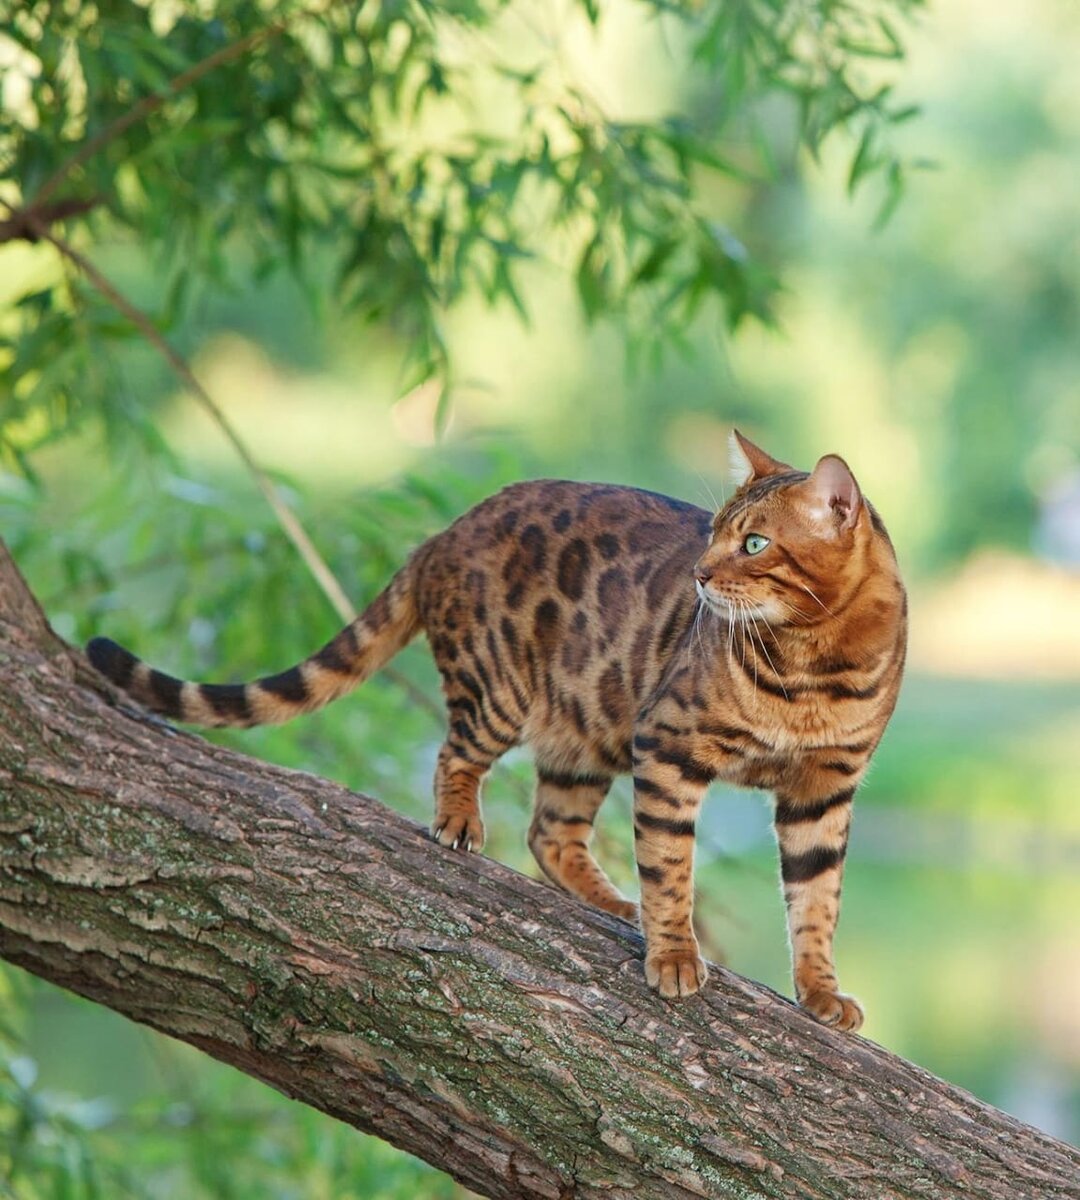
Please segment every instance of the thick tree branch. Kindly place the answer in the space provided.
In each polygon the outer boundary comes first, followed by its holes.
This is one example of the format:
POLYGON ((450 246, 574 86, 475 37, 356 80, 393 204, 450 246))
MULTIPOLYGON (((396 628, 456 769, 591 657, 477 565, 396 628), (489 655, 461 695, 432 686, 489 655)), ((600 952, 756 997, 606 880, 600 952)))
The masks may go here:
POLYGON ((491 1197, 670 1198, 709 1196, 828 1198, 1080 1198, 1080 1154, 861 1039, 831 1033, 771 992, 719 968, 701 996, 673 1005, 648 992, 641 975, 639 936, 629 927, 482 857, 457 855, 434 846, 415 824, 339 786, 224 751, 115 703, 79 656, 54 639, 0 546, 0 953, 14 963, 194 1045, 299 1099, 410 1150, 491 1197))

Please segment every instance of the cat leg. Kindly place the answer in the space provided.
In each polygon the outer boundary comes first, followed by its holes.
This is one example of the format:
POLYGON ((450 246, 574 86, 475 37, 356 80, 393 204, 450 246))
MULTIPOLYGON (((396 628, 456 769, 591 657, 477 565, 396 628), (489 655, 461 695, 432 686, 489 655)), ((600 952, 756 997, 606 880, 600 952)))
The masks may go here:
POLYGON ((484 844, 485 834, 480 805, 480 786, 491 764, 476 762, 461 756, 448 741, 440 750, 436 766, 435 785, 436 812, 431 828, 432 837, 445 847, 478 852, 484 844))
MULTIPOLYGON (((485 834, 480 805, 480 785, 494 762, 519 741, 520 725, 489 691, 485 691, 472 671, 455 665, 458 655, 456 649, 453 654, 437 653, 436 659, 442 674, 450 725, 448 737, 438 756, 435 777, 436 812, 431 828, 432 836, 444 846, 478 852, 484 844, 485 834)), ((477 670, 486 681, 487 674, 477 662, 477 670)))
POLYGON ((634 817, 635 849, 641 886, 641 923, 646 942, 645 974, 648 984, 666 997, 687 996, 699 990, 707 980, 707 972, 692 925, 694 836, 697 815, 713 771, 680 747, 660 748, 658 739, 638 734, 634 744, 634 817))
POLYGON ((863 1023, 863 1012, 857 1000, 840 992, 833 960, 833 936, 839 913, 843 865, 847 844, 854 787, 845 787, 830 794, 809 798, 778 791, 775 821, 791 949, 796 996, 801 1006, 822 1023, 843 1030, 856 1031, 863 1023))
POLYGON ((637 921, 637 906, 618 891, 592 856, 589 848, 595 816, 610 787, 611 779, 607 777, 575 777, 548 772, 539 767, 534 814, 528 836, 529 846, 540 867, 553 882, 593 906, 628 920, 637 921))

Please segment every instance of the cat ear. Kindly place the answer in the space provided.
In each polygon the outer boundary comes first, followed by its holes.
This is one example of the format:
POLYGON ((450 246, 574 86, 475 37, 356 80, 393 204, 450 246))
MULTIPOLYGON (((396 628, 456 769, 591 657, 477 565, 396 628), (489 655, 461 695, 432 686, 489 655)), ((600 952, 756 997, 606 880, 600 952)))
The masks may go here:
POLYGON ((806 490, 811 507, 819 518, 825 520, 839 520, 841 529, 847 530, 853 527, 859 515, 862 499, 858 484, 844 460, 837 455, 827 455, 820 459, 811 475, 803 486, 806 490))
POLYGON ((733 429, 729 437, 729 453, 730 477, 734 486, 738 488, 757 479, 792 470, 791 467, 772 458, 742 435, 737 429, 733 429))

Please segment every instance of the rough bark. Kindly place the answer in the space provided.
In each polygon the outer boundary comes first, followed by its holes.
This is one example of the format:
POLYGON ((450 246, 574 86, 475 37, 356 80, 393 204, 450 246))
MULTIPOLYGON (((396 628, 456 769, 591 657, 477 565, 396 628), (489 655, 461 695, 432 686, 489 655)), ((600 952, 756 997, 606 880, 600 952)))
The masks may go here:
POLYGON ((774 993, 717 967, 702 995, 672 1004, 647 991, 641 974, 641 939, 630 927, 485 858, 441 850, 413 822, 336 785, 224 751, 123 705, 81 659, 51 634, 0 542, 0 954, 16 964, 199 1048, 328 1113, 411 1151, 491 1198, 765 1197, 816 1198, 1080 1198, 1080 1154, 862 1039, 825 1030, 774 993))

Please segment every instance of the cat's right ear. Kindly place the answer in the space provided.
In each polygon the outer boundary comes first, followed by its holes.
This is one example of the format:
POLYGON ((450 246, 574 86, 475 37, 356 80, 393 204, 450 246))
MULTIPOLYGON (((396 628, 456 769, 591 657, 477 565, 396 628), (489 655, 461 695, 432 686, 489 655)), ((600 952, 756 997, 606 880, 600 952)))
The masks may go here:
POLYGON ((729 437, 729 454, 730 478, 736 489, 764 477, 791 471, 791 467, 774 459, 742 435, 737 429, 733 429, 729 437))

